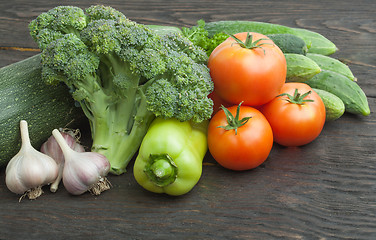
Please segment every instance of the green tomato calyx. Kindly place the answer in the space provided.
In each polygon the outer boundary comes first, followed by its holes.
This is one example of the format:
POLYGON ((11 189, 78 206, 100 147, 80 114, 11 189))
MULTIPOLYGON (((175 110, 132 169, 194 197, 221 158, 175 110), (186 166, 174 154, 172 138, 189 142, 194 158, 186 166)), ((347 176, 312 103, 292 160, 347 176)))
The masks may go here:
POLYGON ((229 34, 228 35, 235 40, 235 43, 240 45, 243 48, 249 49, 251 50, 257 48, 261 48, 264 52, 265 55, 265 49, 263 49, 262 45, 274 45, 270 43, 260 43, 260 41, 265 40, 271 40, 267 38, 261 38, 255 41, 253 41, 253 36, 248 31, 245 41, 240 40, 240 39, 233 35, 229 34))
POLYGON ((243 102, 240 102, 237 108, 236 114, 235 118, 233 115, 229 110, 222 105, 221 108, 222 109, 224 110, 227 120, 228 125, 224 126, 218 126, 218 128, 222 128, 226 130, 235 130, 235 135, 237 135, 237 129, 247 123, 251 117, 245 117, 239 120, 240 108, 240 107, 243 102))
POLYGON ((298 89, 295 89, 294 95, 292 97, 291 95, 287 93, 282 93, 276 97, 287 96, 287 99, 284 99, 290 103, 298 104, 299 105, 303 105, 307 102, 314 102, 314 100, 310 99, 303 99, 310 94, 311 94, 312 91, 309 91, 303 94, 300 94, 298 91, 298 89))
POLYGON ((172 158, 167 154, 150 154, 148 163, 147 164, 144 169, 144 171, 148 177, 150 181, 151 181, 155 184, 160 187, 163 187, 168 185, 174 182, 177 177, 178 168, 172 158))

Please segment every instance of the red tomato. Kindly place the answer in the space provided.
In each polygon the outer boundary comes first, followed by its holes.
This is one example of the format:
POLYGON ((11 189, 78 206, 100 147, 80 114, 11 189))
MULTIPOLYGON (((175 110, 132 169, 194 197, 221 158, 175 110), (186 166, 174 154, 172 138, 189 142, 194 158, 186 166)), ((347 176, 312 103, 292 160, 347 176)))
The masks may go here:
POLYGON ((268 122, 261 112, 251 106, 231 106, 227 109, 233 116, 237 116, 237 108, 239 107, 239 119, 250 117, 246 123, 235 130, 233 129, 227 130, 219 126, 226 126, 229 124, 224 110, 221 110, 215 114, 209 123, 208 130, 208 147, 211 154, 216 161, 223 167, 233 170, 246 170, 255 168, 264 162, 268 157, 273 145, 273 135, 272 130, 268 122))
POLYGON ((272 128, 274 136, 274 141, 284 146, 300 146, 309 143, 318 137, 322 130, 325 122, 326 114, 324 104, 318 94, 311 89, 311 87, 304 83, 294 83, 286 83, 281 90, 280 94, 289 94, 290 96, 294 96, 296 89, 301 98, 306 101, 301 104, 290 102, 288 96, 285 95, 277 97, 262 107, 261 111, 268 120, 272 128), (306 97, 302 96, 309 92, 306 97))
POLYGON ((252 32, 249 33, 246 32, 233 35, 245 43, 248 34, 252 37, 254 48, 245 48, 236 42, 233 38, 229 38, 214 49, 209 58, 208 65, 215 88, 217 94, 226 101, 234 104, 238 104, 244 100, 244 105, 255 106, 264 104, 271 100, 279 93, 281 88, 285 82, 287 68, 285 58, 283 52, 268 38, 264 35, 252 32))

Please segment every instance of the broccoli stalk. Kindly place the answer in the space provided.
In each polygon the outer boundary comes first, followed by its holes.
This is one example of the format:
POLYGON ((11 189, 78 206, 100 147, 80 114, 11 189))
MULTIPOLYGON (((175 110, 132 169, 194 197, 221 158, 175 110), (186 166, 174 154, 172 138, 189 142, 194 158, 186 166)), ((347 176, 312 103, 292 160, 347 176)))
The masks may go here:
POLYGON ((86 115, 92 116, 90 121, 93 140, 92 151, 98 152, 105 155, 109 159, 111 159, 111 171, 115 174, 120 174, 126 171, 126 167, 133 156, 136 152, 149 126, 155 115, 147 109, 146 97, 143 88, 146 86, 138 86, 138 78, 129 79, 129 88, 122 93, 128 98, 122 99, 114 104, 113 99, 102 91, 97 92, 93 94, 94 104, 87 101, 81 102, 86 115))
MULTIPOLYGON (((137 97, 139 102, 136 110, 133 108, 132 99, 123 102, 113 107, 107 108, 107 106, 103 105, 93 110, 93 117, 91 121, 91 126, 93 139, 92 150, 103 154, 109 159, 111 159, 111 165, 112 173, 119 174, 125 172, 125 169, 131 159, 136 152, 151 122, 154 118, 154 114, 146 109, 146 99, 141 90, 137 97)), ((102 101, 106 96, 98 96, 98 101, 102 101)))
POLYGON ((124 173, 128 164, 138 149, 145 134, 152 120, 157 116, 168 118, 176 118, 182 121, 191 121, 199 122, 211 118, 213 102, 207 96, 214 89, 206 63, 208 55, 200 48, 195 46, 186 38, 176 33, 161 36, 149 29, 145 26, 129 20, 121 13, 110 7, 97 5, 84 10, 70 6, 60 6, 40 15, 29 24, 31 35, 38 44, 42 51, 42 79, 49 84, 65 83, 71 90, 73 98, 78 102, 89 121, 93 143, 92 151, 98 152, 106 156, 111 164, 111 172, 118 175, 124 173))

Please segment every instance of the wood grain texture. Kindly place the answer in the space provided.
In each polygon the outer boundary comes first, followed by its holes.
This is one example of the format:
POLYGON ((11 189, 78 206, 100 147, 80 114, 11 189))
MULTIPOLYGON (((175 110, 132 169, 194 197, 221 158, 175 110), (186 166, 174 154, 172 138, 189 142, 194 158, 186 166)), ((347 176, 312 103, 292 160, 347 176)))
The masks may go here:
MULTIPOLYGON (((217 165, 208 153, 205 159, 201 180, 191 192, 181 197, 172 197, 150 193, 139 187, 133 177, 131 166, 127 173, 121 176, 109 176, 114 188, 97 197, 87 194, 80 196, 71 196, 62 188, 53 195, 46 187, 44 195, 35 201, 24 200, 18 204, 18 197, 7 190, 4 181, 5 177, 4 168, 0 172, 0 239, 164 239, 173 237, 179 239, 376 239, 376 120, 374 110, 376 106, 376 2, 372 0, 355 2, 347 0, 319 1, 280 0, 272 1, 253 0, 249 1, 189 1, 185 0, 171 1, 154 0, 146 1, 105 1, 110 5, 123 12, 127 17, 140 23, 182 26, 192 26, 199 18, 207 21, 228 20, 254 20, 305 28, 321 33, 335 43, 340 50, 332 56, 347 62, 367 95, 371 109, 371 116, 363 117, 346 114, 337 121, 326 124, 320 137, 309 145, 297 148, 285 148, 274 144, 269 158, 262 166, 251 171, 239 172, 228 171, 217 165)), ((29 36, 27 26, 29 21, 41 13, 62 3, 58 1, 34 1, 16 0, 9 2, 1 1, 0 6, 0 67, 36 54, 32 51, 13 50, 8 47, 37 48, 29 36)), ((88 7, 95 2, 84 1, 64 1, 65 5, 88 7)))

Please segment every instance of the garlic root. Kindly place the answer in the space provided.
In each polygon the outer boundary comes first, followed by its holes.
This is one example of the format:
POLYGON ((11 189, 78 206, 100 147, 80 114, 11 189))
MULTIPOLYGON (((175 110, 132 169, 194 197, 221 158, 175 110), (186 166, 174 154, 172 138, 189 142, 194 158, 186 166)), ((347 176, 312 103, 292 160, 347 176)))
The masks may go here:
POLYGON ((101 177, 97 183, 88 190, 91 194, 95 195, 99 195, 104 191, 109 190, 112 186, 109 180, 105 177, 101 177))

